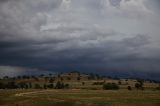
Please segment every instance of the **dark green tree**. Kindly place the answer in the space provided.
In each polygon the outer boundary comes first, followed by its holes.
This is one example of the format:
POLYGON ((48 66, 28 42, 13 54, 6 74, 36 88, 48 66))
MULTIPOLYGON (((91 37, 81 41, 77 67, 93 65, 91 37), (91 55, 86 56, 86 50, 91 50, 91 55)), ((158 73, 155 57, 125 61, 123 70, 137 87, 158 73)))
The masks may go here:
POLYGON ((131 86, 128 86, 128 90, 132 90, 131 86))
POLYGON ((45 83, 43 86, 44 89, 47 89, 47 85, 45 83))
POLYGON ((33 83, 29 82, 29 88, 32 88, 32 84, 33 83))
POLYGON ((82 82, 83 87, 85 84, 85 82, 82 82))
POLYGON ((55 89, 63 89, 64 87, 64 83, 59 81, 56 83, 55 89))
POLYGON ((53 84, 49 84, 47 87, 51 89, 52 88, 54 88, 54 85, 53 84))
POLYGON ((35 84, 34 88, 37 89, 41 89, 41 86, 39 84, 35 84))
POLYGON ((10 89, 14 89, 18 88, 18 87, 14 81, 10 82, 8 82, 6 86, 6 88, 10 89))
POLYGON ((107 83, 103 85, 103 89, 108 90, 118 90, 119 88, 119 86, 115 83, 107 83))

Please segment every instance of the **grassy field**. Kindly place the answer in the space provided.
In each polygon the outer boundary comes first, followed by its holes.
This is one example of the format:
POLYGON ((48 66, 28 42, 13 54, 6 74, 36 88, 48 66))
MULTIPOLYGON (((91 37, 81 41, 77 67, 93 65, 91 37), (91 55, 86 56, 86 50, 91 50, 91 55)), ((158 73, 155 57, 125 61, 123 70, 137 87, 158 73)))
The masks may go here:
POLYGON ((111 90, 94 90, 78 89, 58 90, 54 90, 56 89, 50 90, 38 90, 32 89, 34 90, 28 89, 30 90, 0 90, 0 106, 160 106, 160 91, 147 90, 141 91, 134 90, 130 91, 124 90, 115 90, 117 91, 111 90))
POLYGON ((147 81, 143 81, 143 90, 137 90, 137 88, 135 88, 135 85, 138 81, 135 79, 91 79, 87 79, 89 76, 81 74, 75 73, 70 73, 68 74, 62 74, 61 77, 50 76, 46 79, 45 77, 41 77, 24 79, 4 79, 0 80, 1 83, 6 83, 6 84, 11 81, 13 81, 17 84, 21 82, 25 82, 27 84, 31 83, 32 87, 24 89, 20 88, 12 89, 0 89, 0 106, 160 106, 160 90, 157 89, 158 86, 160 89, 160 84, 158 83, 147 81), (118 85, 120 89, 116 90, 103 90, 103 85, 105 83, 114 83, 118 85), (58 89, 54 88, 55 86, 58 80, 59 81, 60 81, 64 83, 64 84, 68 84, 70 86, 68 88, 58 89), (47 84, 53 84, 54 86, 54 87, 50 88, 45 88, 43 87, 47 84), (35 88, 36 83, 37 84, 41 87, 39 89, 35 88), (93 84, 96 82, 103 82, 103 84, 97 84, 93 84), (54 79, 52 78, 56 79, 52 82, 50 82, 50 79, 54 79), (131 87, 131 90, 128 90, 128 86, 131 87), (81 79, 77 80, 77 79, 81 75, 81 79), (69 76, 70 80, 67 80, 69 76))

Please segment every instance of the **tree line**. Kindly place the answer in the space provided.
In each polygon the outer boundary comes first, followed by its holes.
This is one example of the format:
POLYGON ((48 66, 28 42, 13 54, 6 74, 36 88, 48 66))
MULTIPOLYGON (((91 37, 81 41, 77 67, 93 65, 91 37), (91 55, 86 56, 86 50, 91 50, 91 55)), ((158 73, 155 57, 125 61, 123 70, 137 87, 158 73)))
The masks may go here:
POLYGON ((69 84, 66 84, 60 81, 58 81, 55 83, 44 84, 34 83, 28 82, 30 83, 22 82, 17 83, 13 81, 11 81, 6 83, 0 82, 0 89, 68 89, 69 88, 69 84))

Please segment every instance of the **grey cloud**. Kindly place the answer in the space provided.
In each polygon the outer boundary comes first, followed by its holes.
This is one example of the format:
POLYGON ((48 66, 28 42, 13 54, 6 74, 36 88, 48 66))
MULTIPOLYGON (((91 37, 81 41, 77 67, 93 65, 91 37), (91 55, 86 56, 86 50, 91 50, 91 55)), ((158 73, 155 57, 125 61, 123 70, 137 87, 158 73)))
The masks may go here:
POLYGON ((36 68, 44 70, 67 70, 72 69, 93 70, 94 72, 97 70, 102 70, 99 72, 108 72, 108 70, 114 71, 125 72, 122 70, 129 70, 128 73, 130 73, 130 70, 139 72, 159 72, 159 60, 160 56, 159 53, 160 49, 158 45, 159 38, 158 36, 159 30, 156 29, 160 26, 159 21, 159 17, 156 5, 150 5, 151 1, 145 0, 140 1, 138 0, 97 0, 44 0, 27 0, 23 1, 17 0, 7 0, 6 2, 3 0, 0 6, 0 51, 0 65, 12 66, 16 66, 36 68))
POLYGON ((112 5, 118 7, 116 6, 120 6, 120 4, 121 0, 109 0, 112 5))

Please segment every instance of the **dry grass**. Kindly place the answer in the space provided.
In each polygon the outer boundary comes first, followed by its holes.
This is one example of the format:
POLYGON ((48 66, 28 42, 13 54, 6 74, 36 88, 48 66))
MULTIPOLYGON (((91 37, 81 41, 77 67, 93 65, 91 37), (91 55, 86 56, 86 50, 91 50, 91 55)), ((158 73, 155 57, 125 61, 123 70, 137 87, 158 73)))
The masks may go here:
MULTIPOLYGON (((70 89, 55 90, 55 89, 40 90, 36 89, 19 89, 11 90, 3 89, 5 90, 0 90, 0 106, 160 106, 160 91, 154 89, 159 85, 155 83, 144 82, 144 91, 140 90, 136 90, 134 86, 137 80, 133 80, 129 79, 130 80, 121 79, 122 84, 118 86, 120 86, 120 90, 115 90, 117 91, 111 90, 102 90, 102 85, 92 85, 94 81, 95 82, 100 81, 98 82, 102 82, 105 80, 79 80, 81 81, 73 80, 69 80, 71 81, 65 80, 62 82, 67 83, 70 85, 70 89), (131 91, 128 91, 127 88, 129 86, 133 87, 131 91), (82 85, 82 82, 85 82, 85 85, 82 85), (97 90, 92 90, 95 89, 97 90)), ((46 83, 43 77, 36 82, 36 81, 32 79, 27 82, 32 82, 33 86, 34 84, 35 83, 39 83, 43 88, 43 84, 46 83)), ((119 80, 107 79, 106 82, 107 83, 109 82, 118 83, 119 80)))
POLYGON ((160 106, 160 91, 154 91, 150 90, 142 91, 132 90, 134 91, 121 90, 115 91, 109 90, 81 90, 76 89, 72 90, 71 89, 69 90, 0 90, 0 106, 17 106, 15 105, 19 104, 19 106, 66 106, 82 106, 80 105, 87 106, 160 106))

